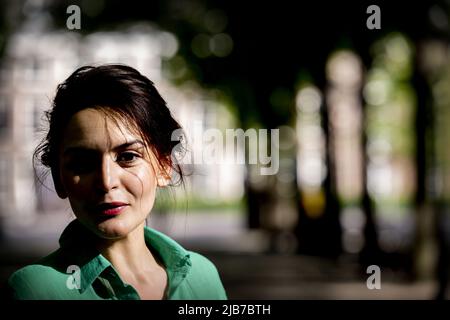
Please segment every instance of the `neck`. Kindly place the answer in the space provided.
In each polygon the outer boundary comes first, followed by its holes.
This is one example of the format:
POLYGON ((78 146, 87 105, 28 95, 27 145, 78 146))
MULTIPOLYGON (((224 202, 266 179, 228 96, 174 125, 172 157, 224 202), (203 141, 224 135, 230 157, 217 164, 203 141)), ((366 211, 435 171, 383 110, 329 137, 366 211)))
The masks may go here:
POLYGON ((158 264, 148 247, 146 246, 144 234, 144 224, 142 224, 123 238, 111 240, 109 239, 104 239, 97 245, 100 252, 105 258, 109 260, 114 267, 121 275, 123 277, 127 278, 131 276, 136 277, 154 269, 158 264))

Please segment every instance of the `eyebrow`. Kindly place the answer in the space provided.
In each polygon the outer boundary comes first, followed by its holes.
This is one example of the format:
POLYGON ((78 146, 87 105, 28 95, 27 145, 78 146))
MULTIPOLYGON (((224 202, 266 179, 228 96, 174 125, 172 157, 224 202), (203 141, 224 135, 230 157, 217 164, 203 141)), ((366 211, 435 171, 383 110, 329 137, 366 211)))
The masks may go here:
MULTIPOLYGON (((74 145, 76 146, 70 146, 64 150, 63 155, 68 155, 73 153, 82 152, 95 152, 96 150, 92 148, 82 146, 78 146, 74 145)), ((142 146, 143 147, 145 147, 145 143, 140 140, 132 140, 134 141, 127 142, 117 146, 113 147, 112 150, 118 150, 125 149, 134 145, 138 144, 142 146)))

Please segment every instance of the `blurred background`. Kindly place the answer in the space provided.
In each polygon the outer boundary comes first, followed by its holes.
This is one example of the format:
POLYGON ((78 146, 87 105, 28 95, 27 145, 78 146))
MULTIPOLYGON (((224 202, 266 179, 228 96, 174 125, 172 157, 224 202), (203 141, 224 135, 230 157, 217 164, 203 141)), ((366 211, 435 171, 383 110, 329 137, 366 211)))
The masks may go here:
MULTIPOLYGON (((187 133, 190 151, 194 154, 201 154, 206 142, 194 137, 208 129, 279 129, 279 143, 274 150, 269 139, 257 148, 279 152, 279 171, 273 175, 261 175, 261 165, 228 161, 220 163, 193 163, 186 167, 191 174, 185 187, 161 193, 148 221, 149 225, 168 234, 188 248, 207 255, 218 267, 230 299, 447 299, 450 264, 450 109, 450 0, 415 2, 363 1, 357 4, 327 1, 259 2, 194 0, 112 1, 0 0, 0 281, 2 289, 11 272, 57 249, 59 234, 73 218, 69 204, 56 196, 50 176, 43 180, 46 170, 31 161, 33 149, 43 136, 46 126, 43 112, 49 108, 57 85, 82 64, 124 63, 136 68, 152 80, 187 133), (381 290, 369 290, 366 284, 370 264, 381 268, 381 290), (371 15, 366 9, 374 3, 381 10, 380 29, 369 29, 366 24, 371 15), (80 7, 80 28, 68 28, 77 24, 69 5, 80 7)), ((236 152, 246 155, 253 146, 243 143, 236 152)))

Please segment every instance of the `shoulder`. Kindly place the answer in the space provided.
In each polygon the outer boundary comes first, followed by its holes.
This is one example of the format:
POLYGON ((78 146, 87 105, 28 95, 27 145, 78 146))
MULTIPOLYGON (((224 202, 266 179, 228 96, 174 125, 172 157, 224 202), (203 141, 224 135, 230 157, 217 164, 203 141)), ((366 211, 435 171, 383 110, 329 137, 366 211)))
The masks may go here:
POLYGON ((192 251, 188 251, 170 237, 156 230, 146 227, 145 232, 146 242, 152 246, 173 273, 171 274, 172 278, 171 299, 227 299, 226 294, 216 266, 209 259, 202 255, 192 251))
POLYGON ((53 286, 60 287, 65 284, 67 278, 67 274, 56 268, 40 261, 47 261, 49 256, 36 263, 28 265, 14 272, 9 278, 7 283, 8 287, 9 298, 22 300, 37 299, 51 299, 51 293, 55 290, 51 290, 53 286))
POLYGON ((200 254, 195 252, 189 251, 191 263, 191 268, 186 279, 189 283, 192 289, 194 289, 201 299, 227 299, 226 294, 217 268, 211 260, 200 254))
POLYGON ((218 271, 216 267, 213 262, 203 255, 200 254, 196 252, 190 251, 189 250, 189 254, 192 266, 192 270, 196 272, 210 274, 214 275, 218 274, 218 271))

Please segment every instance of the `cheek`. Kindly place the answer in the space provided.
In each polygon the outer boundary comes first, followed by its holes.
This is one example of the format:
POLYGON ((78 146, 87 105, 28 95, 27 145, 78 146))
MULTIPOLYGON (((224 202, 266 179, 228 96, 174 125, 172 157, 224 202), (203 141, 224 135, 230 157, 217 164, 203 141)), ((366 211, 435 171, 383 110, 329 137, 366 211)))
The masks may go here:
POLYGON ((71 196, 75 196, 81 194, 83 194, 83 191, 86 192, 86 190, 85 186, 83 186, 81 177, 68 174, 62 173, 60 177, 61 177, 61 181, 64 188, 70 197, 71 196))
POLYGON ((67 175, 61 174, 61 181, 66 192, 67 196, 73 211, 77 217, 81 217, 83 214, 84 210, 83 210, 85 203, 88 198, 89 193, 89 189, 82 185, 83 179, 79 176, 67 175))
POLYGON ((129 191, 137 198, 143 201, 153 200, 156 188, 156 179, 148 168, 142 168, 137 170, 128 176, 126 185, 129 187, 129 191))

